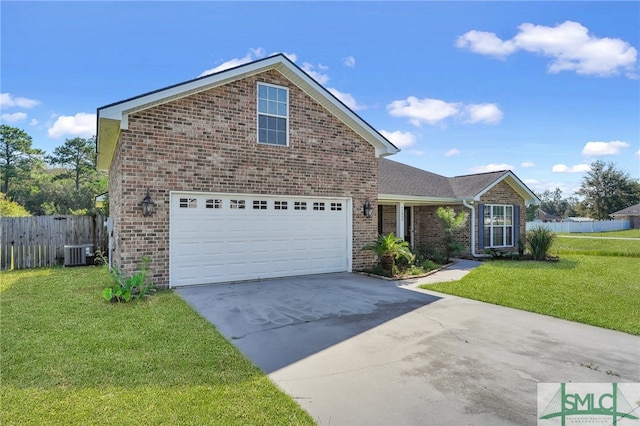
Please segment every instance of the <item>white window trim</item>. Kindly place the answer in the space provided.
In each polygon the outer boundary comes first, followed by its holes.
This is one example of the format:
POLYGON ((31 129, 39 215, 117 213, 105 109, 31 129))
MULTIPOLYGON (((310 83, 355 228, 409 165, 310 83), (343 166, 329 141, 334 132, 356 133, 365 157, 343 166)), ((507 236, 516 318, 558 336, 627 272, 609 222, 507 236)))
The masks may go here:
MULTIPOLYGON (((495 225, 492 223, 488 225, 484 224, 482 225, 486 228, 488 227, 489 237, 489 245, 485 245, 486 248, 496 248, 515 247, 516 243, 514 240, 514 209, 513 205, 509 204, 484 204, 484 209, 491 208, 493 214, 493 207, 503 207, 506 211, 507 207, 511 207, 511 225, 507 225, 505 220, 505 224, 501 225, 495 225), (492 229, 502 227, 503 231, 503 243, 506 238, 507 234, 507 228, 510 227, 511 229, 511 245, 506 245, 502 244, 498 245, 494 244, 493 238, 493 234, 492 229)), ((491 215, 491 222, 493 222, 493 215, 491 215)), ((487 228, 485 230, 485 240, 486 238, 487 228)), ((484 210, 482 213, 484 219, 484 210)), ((506 213, 505 214, 504 218, 506 218, 506 213)))
POLYGON ((289 133, 290 111, 290 103, 289 88, 268 83, 262 82, 257 82, 256 89, 256 140, 258 144, 263 145, 285 147, 289 147, 289 133), (286 92, 286 117, 278 115, 259 112, 259 86, 274 87, 280 89, 284 89, 286 92), (264 142, 260 142, 259 137, 259 118, 261 115, 270 116, 280 118, 285 118, 286 122, 286 141, 285 145, 282 145, 264 142))

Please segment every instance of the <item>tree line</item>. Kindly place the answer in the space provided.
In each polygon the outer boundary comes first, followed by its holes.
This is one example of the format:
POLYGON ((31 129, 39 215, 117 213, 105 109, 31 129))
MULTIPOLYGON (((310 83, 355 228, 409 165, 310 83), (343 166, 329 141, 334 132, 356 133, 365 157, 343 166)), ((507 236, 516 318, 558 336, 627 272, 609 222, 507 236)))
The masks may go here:
POLYGON ((555 216, 560 219, 573 216, 586 217, 598 220, 605 220, 610 219, 610 214, 634 205, 640 203, 640 181, 631 178, 629 174, 616 168, 614 163, 597 160, 590 165, 590 169, 582 179, 580 187, 575 196, 564 198, 561 189, 557 187, 554 191, 547 190, 541 193, 535 193, 541 201, 540 206, 530 206, 527 212, 527 221, 533 221, 539 209, 548 214, 555 216))
POLYGON ((43 150, 33 147, 32 137, 21 129, 1 124, 0 129, 0 216, 54 215, 106 213, 101 209, 95 207, 95 197, 107 191, 107 174, 96 170, 95 136, 90 138, 70 138, 48 155, 43 150))

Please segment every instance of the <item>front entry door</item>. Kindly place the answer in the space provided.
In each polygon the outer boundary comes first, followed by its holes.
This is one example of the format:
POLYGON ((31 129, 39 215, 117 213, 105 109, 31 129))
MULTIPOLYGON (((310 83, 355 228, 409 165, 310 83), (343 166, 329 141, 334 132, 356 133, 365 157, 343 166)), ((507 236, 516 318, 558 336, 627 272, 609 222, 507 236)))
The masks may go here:
POLYGON ((408 207, 404 206, 404 239, 408 242, 410 246, 413 246, 413 242, 412 233, 413 229, 412 214, 412 207, 408 207))

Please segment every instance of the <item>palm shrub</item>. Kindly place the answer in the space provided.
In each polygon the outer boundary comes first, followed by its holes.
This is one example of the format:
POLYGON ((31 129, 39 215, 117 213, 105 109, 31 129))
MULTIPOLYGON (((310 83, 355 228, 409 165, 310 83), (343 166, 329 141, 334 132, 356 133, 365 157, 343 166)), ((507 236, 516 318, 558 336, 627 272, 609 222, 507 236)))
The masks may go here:
POLYGON ((468 214, 465 212, 456 213, 452 207, 439 207, 436 212, 436 214, 442 225, 444 230, 443 248, 444 250, 445 263, 449 262, 451 257, 455 256, 465 249, 462 244, 455 236, 455 232, 465 226, 467 220, 468 214))
POLYGON ((532 256, 533 260, 546 260, 550 249, 555 238, 555 234, 546 227, 540 226, 532 229, 526 233, 526 245, 532 256))
POLYGON ((395 261, 402 258, 406 260, 411 265, 415 259, 414 255, 411 251, 408 243, 401 238, 396 237, 393 232, 387 235, 380 235, 374 243, 366 246, 361 250, 373 251, 378 257, 379 264, 385 272, 392 274, 395 266, 395 261))

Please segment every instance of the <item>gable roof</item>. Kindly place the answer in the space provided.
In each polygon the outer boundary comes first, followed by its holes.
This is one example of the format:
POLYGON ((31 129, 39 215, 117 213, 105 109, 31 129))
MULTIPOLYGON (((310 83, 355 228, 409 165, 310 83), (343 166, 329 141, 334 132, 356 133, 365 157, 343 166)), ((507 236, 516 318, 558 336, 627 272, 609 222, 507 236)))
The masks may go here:
POLYGON ((481 196, 503 181, 511 186, 524 200, 526 204, 539 204, 539 199, 514 173, 508 170, 452 177, 446 177, 384 158, 378 159, 379 167, 378 184, 379 200, 407 200, 424 203, 459 202, 463 200, 470 200, 479 201, 481 196))
POLYGON ((204 91, 270 70, 276 70, 311 97, 373 146, 377 157, 381 157, 394 154, 400 150, 315 80, 283 54, 278 54, 266 58, 164 88, 101 107, 97 109, 98 126, 96 144, 98 159, 98 170, 108 170, 117 144, 120 130, 128 128, 128 116, 133 113, 204 91))
POLYGON ((544 221, 557 221, 561 220, 561 217, 555 215, 549 214, 542 210, 542 209, 538 208, 536 211, 535 215, 535 219, 541 220, 544 221))
POLYGON ((635 205, 634 205, 618 211, 611 214, 609 215, 614 217, 618 216, 622 217, 623 216, 640 216, 640 203, 635 205))

